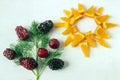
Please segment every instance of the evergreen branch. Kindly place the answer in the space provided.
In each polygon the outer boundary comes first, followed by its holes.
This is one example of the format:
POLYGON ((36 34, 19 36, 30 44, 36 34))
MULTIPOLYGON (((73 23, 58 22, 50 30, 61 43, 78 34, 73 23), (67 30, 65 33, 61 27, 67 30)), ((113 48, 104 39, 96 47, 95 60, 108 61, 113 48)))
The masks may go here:
POLYGON ((32 32, 32 34, 37 35, 39 34, 37 27, 38 27, 38 22, 33 21, 31 27, 30 28, 30 32, 32 32))
POLYGON ((36 80, 38 80, 43 71, 46 67, 49 60, 59 56, 61 55, 61 51, 64 49, 62 48, 57 49, 54 51, 49 52, 49 55, 45 58, 43 59, 39 58, 37 52, 39 48, 46 48, 46 45, 47 47, 49 41, 49 37, 48 34, 40 34, 38 30, 38 27, 39 23, 38 23, 34 21, 33 21, 31 25, 29 31, 28 29, 29 33, 29 37, 25 40, 24 41, 22 40, 17 40, 19 41, 15 44, 11 44, 10 47, 10 48, 16 52, 16 58, 14 59, 14 63, 18 65, 19 65, 19 58, 24 57, 33 57, 34 55, 34 58, 38 64, 38 67, 34 70, 36 71, 32 71, 35 76, 36 76, 36 80))
POLYGON ((42 35, 41 38, 41 39, 38 44, 38 47, 45 48, 47 46, 49 39, 48 34, 44 34, 46 35, 42 35))

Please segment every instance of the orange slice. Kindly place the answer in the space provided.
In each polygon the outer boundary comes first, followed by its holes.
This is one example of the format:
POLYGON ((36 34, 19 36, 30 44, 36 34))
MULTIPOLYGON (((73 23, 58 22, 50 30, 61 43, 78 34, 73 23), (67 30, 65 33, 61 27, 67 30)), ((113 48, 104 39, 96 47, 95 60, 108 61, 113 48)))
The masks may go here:
POLYGON ((95 46, 93 38, 94 39, 92 32, 93 31, 90 31, 85 34, 87 43, 89 44, 89 46, 94 48, 95 46))
POLYGON ((65 47, 71 43, 74 37, 73 34, 69 34, 69 35, 65 41, 64 40, 63 47, 65 47))
POLYGON ((110 16, 106 15, 102 15, 104 16, 98 16, 97 19, 98 20, 101 22, 105 22, 108 18, 110 16))
POLYGON ((107 22, 103 22, 103 28, 107 29, 112 28, 118 25, 116 24, 107 22))
POLYGON ((103 8, 101 6, 100 9, 99 7, 95 13, 95 15, 100 16, 102 12, 103 8))
POLYGON ((73 16, 70 20, 70 24, 73 25, 75 22, 76 21, 74 17, 73 16))
POLYGON ((94 6, 92 5, 87 11, 85 14, 87 16, 93 18, 94 16, 94 6))
POLYGON ((66 17, 61 17, 61 20, 65 22, 69 23, 70 19, 66 17))
POLYGON ((73 8, 71 8, 72 13, 76 21, 77 20, 81 18, 82 18, 82 14, 81 16, 80 13, 76 10, 73 8))
POLYGON ((88 50, 88 46, 87 42, 81 42, 80 45, 80 47, 85 57, 89 57, 88 50))
POLYGON ((75 26, 70 26, 61 34, 65 35, 73 33, 75 33, 77 30, 75 26))
POLYGON ((97 42, 102 46, 104 47, 109 48, 109 45, 101 38, 97 38, 96 41, 97 42))
POLYGON ((85 11, 85 10, 82 4, 78 3, 78 12, 80 13, 84 13, 85 11))
POLYGON ((54 27, 59 28, 63 28, 61 27, 65 28, 69 26, 69 24, 68 23, 58 22, 56 23, 54 23, 54 27))
POLYGON ((95 16, 94 19, 97 25, 100 25, 101 23, 95 16))
POLYGON ((69 18, 72 17, 72 13, 70 11, 66 10, 64 10, 64 14, 69 18))
POLYGON ((95 33, 96 35, 101 37, 104 38, 108 39, 109 37, 109 36, 105 31, 102 27, 101 29, 101 26, 98 26, 95 31, 95 33))
POLYGON ((84 35, 82 33, 78 32, 74 37, 74 39, 72 41, 72 47, 75 47, 76 46, 84 39, 84 35))

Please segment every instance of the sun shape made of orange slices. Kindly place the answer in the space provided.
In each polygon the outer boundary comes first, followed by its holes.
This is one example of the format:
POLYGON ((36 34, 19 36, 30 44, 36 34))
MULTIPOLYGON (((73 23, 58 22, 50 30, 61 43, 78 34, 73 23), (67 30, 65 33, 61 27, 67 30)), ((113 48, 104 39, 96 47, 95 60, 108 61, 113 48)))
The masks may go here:
POLYGON ((71 7, 71 11, 65 10, 64 9, 64 14, 66 15, 65 17, 61 17, 61 20, 63 21, 55 23, 54 26, 57 28, 66 28, 64 32, 61 34, 66 35, 68 36, 66 40, 64 41, 63 46, 64 47, 65 47, 70 44, 72 45, 72 47, 80 46, 81 49, 85 57, 89 57, 89 48, 92 47, 94 48, 96 42, 103 46, 107 48, 109 48, 109 46, 105 41, 104 39, 108 39, 110 37, 106 32, 107 29, 111 28, 116 26, 116 24, 108 22, 107 21, 107 20, 109 16, 107 14, 105 15, 101 15, 103 7, 102 9, 102 7, 98 8, 95 12, 95 9, 93 5, 87 10, 85 10, 82 4, 78 3, 78 9, 72 8, 71 7), (82 18, 84 18, 84 16, 88 17, 93 18, 97 25, 96 29, 93 31, 95 32, 89 31, 85 33, 83 33, 78 30, 76 25, 75 25, 77 21, 81 19, 82 18))

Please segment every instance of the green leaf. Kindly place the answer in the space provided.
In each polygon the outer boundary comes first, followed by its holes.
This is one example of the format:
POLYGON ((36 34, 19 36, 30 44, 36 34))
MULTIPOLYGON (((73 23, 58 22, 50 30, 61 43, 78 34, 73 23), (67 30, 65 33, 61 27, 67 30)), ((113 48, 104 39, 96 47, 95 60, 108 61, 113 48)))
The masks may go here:
POLYGON ((40 43, 39 42, 38 47, 45 48, 47 45, 49 41, 49 39, 48 34, 43 35, 41 36, 41 40, 39 41, 40 43))
POLYGON ((33 21, 31 26, 30 29, 30 33, 31 31, 33 35, 38 35, 39 34, 38 29, 38 27, 39 23, 34 21, 33 21))
POLYGON ((17 44, 11 45, 11 49, 13 49, 16 53, 16 58, 22 57, 26 57, 31 56, 30 52, 32 49, 34 45, 32 42, 22 41, 18 41, 17 44))
POLYGON ((19 65, 19 59, 14 59, 14 63, 17 65, 19 65))
POLYGON ((15 44, 17 45, 13 44, 12 44, 11 43, 10 48, 16 52, 15 58, 18 58, 23 56, 22 53, 23 52, 20 48, 19 45, 15 44))

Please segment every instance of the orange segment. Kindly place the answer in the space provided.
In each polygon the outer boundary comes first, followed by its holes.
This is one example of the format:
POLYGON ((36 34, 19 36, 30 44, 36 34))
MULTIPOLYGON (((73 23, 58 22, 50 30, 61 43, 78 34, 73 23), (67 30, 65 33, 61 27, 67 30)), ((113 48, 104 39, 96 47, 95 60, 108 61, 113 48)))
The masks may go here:
POLYGON ((95 14, 98 16, 100 16, 102 12, 103 8, 101 7, 99 8, 98 8, 95 14))
POLYGON ((107 29, 112 28, 118 25, 116 24, 107 22, 103 22, 103 28, 107 29))
POLYGON ((72 13, 75 19, 76 20, 80 19, 82 16, 83 15, 79 15, 81 14, 76 10, 73 8, 71 8, 72 13))
POLYGON ((78 3, 78 12, 80 13, 84 13, 85 11, 85 10, 82 4, 78 3))
POLYGON ((82 33, 78 32, 74 37, 74 39, 72 41, 72 47, 75 47, 76 46, 84 39, 84 35, 82 33))
POLYGON ((69 23, 70 19, 66 17, 61 17, 61 20, 65 21, 65 22, 69 23))
POLYGON ((101 23, 95 16, 94 19, 96 23, 96 24, 100 25, 101 23))
POLYGON ((82 15, 77 15, 79 16, 75 16, 75 20, 78 20, 84 16, 82 15))
POLYGON ((75 26, 71 26, 69 27, 61 34, 66 35, 71 33, 75 33, 77 30, 75 26))
POLYGON ((70 11, 66 10, 64 10, 64 14, 69 18, 73 15, 72 14, 70 11))
POLYGON ((71 9, 73 16, 78 16, 79 15, 78 11, 73 8, 71 8, 71 9))
POLYGON ((73 16, 70 20, 70 24, 73 25, 75 22, 76 21, 74 17, 73 16))
POLYGON ((103 22, 107 20, 109 16, 108 15, 104 15, 102 16, 98 16, 97 19, 98 20, 101 22, 103 22))
POLYGON ((94 43, 92 31, 90 31, 85 34, 87 43, 91 46, 89 47, 95 47, 95 44, 94 43))
POLYGON ((63 47, 65 47, 71 43, 74 37, 73 34, 70 34, 64 42, 63 45, 63 47))
POLYGON ((89 57, 88 50, 88 46, 87 42, 81 42, 80 45, 80 47, 85 57, 89 57))
POLYGON ((109 35, 105 32, 103 28, 100 27, 102 26, 98 26, 95 31, 95 33, 96 35, 101 37, 104 38, 108 39, 109 37, 109 35))
POLYGON ((94 6, 92 5, 87 11, 85 14, 86 16, 91 17, 93 18, 94 16, 94 6))
POLYGON ((61 22, 56 22, 58 23, 54 23, 54 27, 59 28, 65 27, 65 28, 69 26, 69 24, 61 22))
POLYGON ((109 45, 101 38, 97 38, 96 41, 97 42, 102 46, 104 47, 109 48, 109 45))

